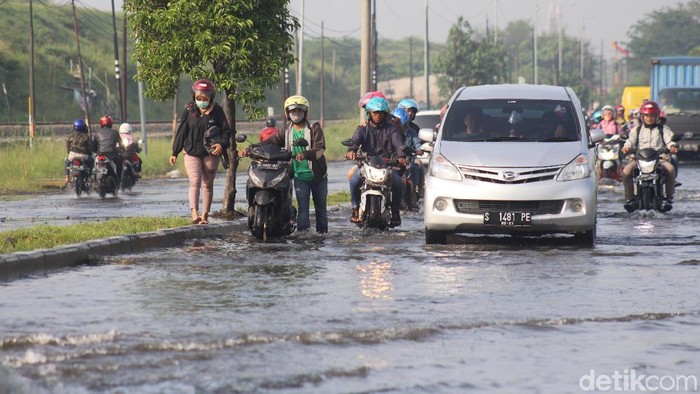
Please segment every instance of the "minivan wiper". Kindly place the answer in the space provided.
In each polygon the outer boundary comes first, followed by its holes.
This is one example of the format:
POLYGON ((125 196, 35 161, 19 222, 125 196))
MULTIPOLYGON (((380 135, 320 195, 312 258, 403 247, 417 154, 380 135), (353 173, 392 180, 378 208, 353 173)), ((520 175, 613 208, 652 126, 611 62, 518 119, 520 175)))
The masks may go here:
POLYGON ((549 137, 551 138, 547 138, 539 140, 541 142, 569 142, 578 141, 578 140, 573 138, 567 137, 549 137))
POLYGON ((487 142, 491 142, 512 141, 531 141, 531 139, 518 136, 502 136, 498 137, 494 137, 485 139, 483 141, 487 142))

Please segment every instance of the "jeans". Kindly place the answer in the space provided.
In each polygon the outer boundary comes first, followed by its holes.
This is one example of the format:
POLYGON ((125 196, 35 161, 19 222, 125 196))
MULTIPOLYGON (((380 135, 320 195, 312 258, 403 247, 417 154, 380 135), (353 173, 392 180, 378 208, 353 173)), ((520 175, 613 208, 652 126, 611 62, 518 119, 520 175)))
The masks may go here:
MULTIPOLYGON (((402 176, 395 171, 392 171, 391 182, 391 193, 392 191, 391 199, 392 199, 391 203, 392 213, 397 214, 399 213, 401 201, 403 196, 403 183, 402 176)), ((360 204, 361 195, 360 188, 362 181, 360 174, 361 170, 359 168, 353 175, 349 183, 351 198, 352 209, 358 209, 360 204)))
POLYGON ((328 227, 327 205, 328 185, 328 180, 325 178, 317 182, 300 180, 295 177, 294 182, 295 193, 298 205, 297 222, 297 229, 300 231, 305 230, 310 228, 310 217, 309 213, 310 205, 310 197, 313 197, 315 213, 316 229, 317 233, 328 233, 328 227))

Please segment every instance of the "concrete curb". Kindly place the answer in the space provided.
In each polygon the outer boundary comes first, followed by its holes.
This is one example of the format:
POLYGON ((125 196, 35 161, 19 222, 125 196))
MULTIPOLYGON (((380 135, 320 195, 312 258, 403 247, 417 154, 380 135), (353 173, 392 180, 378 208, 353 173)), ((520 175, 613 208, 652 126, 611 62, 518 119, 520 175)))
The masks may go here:
POLYGON ((169 247, 179 245, 188 239, 208 237, 227 234, 236 231, 246 231, 245 225, 241 222, 227 221, 200 225, 193 225, 177 228, 160 230, 152 232, 117 236, 47 249, 42 249, 25 252, 18 252, 0 255, 0 283, 6 283, 14 280, 27 278, 39 275, 45 276, 54 271, 69 267, 74 267, 94 261, 102 256, 136 253, 149 249, 169 247))

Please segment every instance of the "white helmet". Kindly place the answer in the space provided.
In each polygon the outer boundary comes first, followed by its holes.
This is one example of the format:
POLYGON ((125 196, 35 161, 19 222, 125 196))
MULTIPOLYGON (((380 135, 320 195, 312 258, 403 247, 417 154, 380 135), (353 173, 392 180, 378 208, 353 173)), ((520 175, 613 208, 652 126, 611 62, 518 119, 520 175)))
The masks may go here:
POLYGON ((122 134, 131 134, 132 130, 132 128, 130 124, 128 123, 122 123, 119 128, 119 133, 122 134))

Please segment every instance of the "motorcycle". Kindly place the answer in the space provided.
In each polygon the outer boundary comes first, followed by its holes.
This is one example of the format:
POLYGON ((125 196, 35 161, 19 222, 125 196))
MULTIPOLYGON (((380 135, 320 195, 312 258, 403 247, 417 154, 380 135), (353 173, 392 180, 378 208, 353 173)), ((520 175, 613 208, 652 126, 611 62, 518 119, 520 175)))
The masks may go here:
POLYGON ((408 210, 415 211, 419 208, 418 202, 422 195, 423 185, 421 181, 424 177, 424 173, 422 163, 418 160, 417 151, 410 147, 404 147, 404 153, 405 153, 409 163, 406 167, 405 174, 405 191, 403 195, 406 206, 408 210), (408 159, 412 156, 413 160, 408 159))
POLYGON ((357 226, 368 228, 374 228, 382 230, 386 230, 390 227, 391 219, 391 199, 392 191, 391 184, 392 174, 395 168, 398 164, 396 160, 389 160, 376 156, 370 157, 361 152, 351 139, 340 141, 345 146, 357 150, 356 161, 362 182, 360 188, 361 194, 359 210, 359 215, 360 221, 357 226))
POLYGON ((76 157, 70 160, 69 170, 72 175, 73 185, 77 197, 80 197, 83 192, 89 194, 91 186, 89 175, 90 170, 87 164, 87 160, 83 160, 81 157, 76 157))
POLYGON ((600 180, 607 178, 608 179, 613 179, 619 182, 621 181, 622 164, 620 157, 620 135, 616 134, 606 138, 598 144, 597 155, 598 161, 597 165, 598 171, 598 176, 600 180))
POLYGON ((139 177, 136 174, 136 163, 138 163, 140 159, 135 152, 132 157, 123 156, 123 167, 121 185, 121 191, 131 190, 136 183, 139 177))
MULTIPOLYGON (((664 148, 660 150, 656 150, 652 148, 645 148, 637 151, 631 158, 635 159, 636 167, 633 172, 633 184, 634 200, 636 204, 636 209, 651 210, 656 210, 660 212, 667 212, 673 209, 671 205, 664 203, 667 196, 665 188, 666 181, 664 172, 661 167, 661 160, 668 160, 667 154, 668 150, 664 148)), ((681 135, 675 135, 672 139, 675 143, 681 139, 681 135)), ((622 135, 623 139, 627 136, 622 135)))
POLYGON ((117 176, 116 163, 103 154, 98 154, 95 159, 94 169, 93 171, 95 179, 94 180, 94 185, 96 190, 101 198, 105 198, 106 194, 112 194, 116 197, 118 193, 119 185, 117 176))
MULTIPOLYGON (((292 204, 292 184, 290 170, 292 155, 291 151, 271 142, 265 142, 257 144, 250 144, 248 156, 251 160, 248 172, 248 179, 246 185, 246 197, 248 204, 248 226, 253 236, 260 240, 266 241, 270 236, 284 236, 292 234, 296 229, 296 209, 292 204)), ((302 138, 293 143, 297 146, 308 146, 308 141, 302 138)), ((247 135, 240 134, 235 137, 238 144, 246 141, 247 135)))

